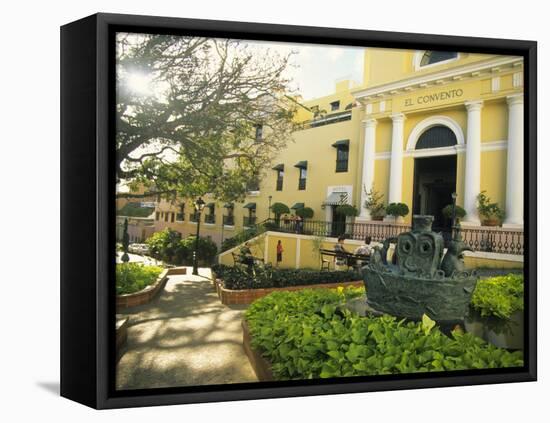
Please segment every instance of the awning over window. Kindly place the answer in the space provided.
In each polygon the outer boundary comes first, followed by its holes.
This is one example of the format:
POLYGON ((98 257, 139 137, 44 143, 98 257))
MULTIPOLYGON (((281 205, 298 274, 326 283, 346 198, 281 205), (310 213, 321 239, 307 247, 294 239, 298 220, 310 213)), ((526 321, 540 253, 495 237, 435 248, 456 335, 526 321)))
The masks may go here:
POLYGON ((250 202, 252 203, 248 203, 242 208, 246 208, 251 210, 256 209, 256 203, 250 202))
POLYGON ((278 171, 284 171, 284 164, 278 164, 272 168, 273 170, 278 171))
POLYGON ((225 203, 223 207, 226 208, 234 208, 234 204, 232 203, 225 203))
POLYGON ((295 203, 291 208, 292 210, 296 210, 304 208, 304 203, 295 203))
POLYGON ((306 161, 301 161, 294 165, 295 167, 300 168, 307 169, 307 166, 308 162, 306 161))
POLYGON ((336 205, 349 204, 348 192, 332 192, 326 199, 324 203, 326 205, 336 205))
POLYGON ((336 142, 331 145, 336 148, 343 147, 349 147, 349 141, 347 138, 346 140, 342 140, 336 141, 336 142))

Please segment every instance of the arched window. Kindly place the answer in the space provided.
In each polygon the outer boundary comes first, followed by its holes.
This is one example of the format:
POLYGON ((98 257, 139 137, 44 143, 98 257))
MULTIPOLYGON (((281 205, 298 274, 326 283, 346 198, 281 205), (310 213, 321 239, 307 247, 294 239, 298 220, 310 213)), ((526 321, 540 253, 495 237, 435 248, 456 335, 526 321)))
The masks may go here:
POLYGON ((430 51, 426 51, 423 55, 420 61, 420 67, 421 67, 441 62, 455 59, 458 57, 458 53, 456 52, 430 51))
POLYGON ((439 126, 434 126, 425 131, 419 138, 416 144, 416 150, 423 149, 445 147, 452 146, 457 144, 457 140, 455 135, 453 131, 449 128, 445 126, 437 125, 439 126))

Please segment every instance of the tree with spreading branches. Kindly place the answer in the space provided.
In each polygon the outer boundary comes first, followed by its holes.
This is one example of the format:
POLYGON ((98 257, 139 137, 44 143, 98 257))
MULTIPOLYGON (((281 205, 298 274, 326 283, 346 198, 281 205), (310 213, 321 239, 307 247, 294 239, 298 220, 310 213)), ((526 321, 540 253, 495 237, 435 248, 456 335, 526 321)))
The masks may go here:
POLYGON ((151 197, 173 199, 180 197, 192 198, 209 193, 219 200, 238 201, 243 199, 248 189, 260 179, 264 170, 270 168, 271 161, 290 139, 294 128, 293 119, 297 104, 289 94, 291 81, 285 77, 285 70, 289 65, 290 55, 281 56, 267 48, 234 40, 166 35, 131 34, 117 34, 116 145, 116 168, 117 182, 130 188, 145 187, 140 193, 119 192, 117 196, 132 197, 151 197))

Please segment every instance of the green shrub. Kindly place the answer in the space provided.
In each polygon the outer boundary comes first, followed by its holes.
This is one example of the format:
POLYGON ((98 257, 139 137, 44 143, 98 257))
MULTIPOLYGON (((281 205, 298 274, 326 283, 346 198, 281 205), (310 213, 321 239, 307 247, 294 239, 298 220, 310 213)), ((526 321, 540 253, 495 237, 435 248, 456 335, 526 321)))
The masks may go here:
POLYGON ((341 204, 343 205, 338 205, 335 210, 336 213, 342 215, 350 217, 354 217, 358 215, 359 213, 357 209, 357 208, 352 205, 346 204, 341 204))
POLYGON ((482 317, 495 317, 503 319, 509 319, 514 312, 523 310, 524 306, 524 279, 523 275, 513 274, 508 274, 510 275, 494 277, 479 281, 473 294, 472 299, 472 304, 475 310, 479 311, 482 317))
POLYGON ((407 205, 403 203, 391 203, 387 205, 386 209, 386 213, 389 215, 397 217, 399 216, 403 217, 409 214, 409 209, 407 205))
POLYGON ((122 263, 116 265, 116 291, 117 295, 126 294, 137 292, 154 283, 162 271, 163 269, 157 266, 147 266, 136 263, 122 263))
MULTIPOLYGON (((198 258, 201 263, 210 264, 213 260, 217 253, 217 246, 210 238, 199 237, 198 250, 198 258)), ((195 250, 196 235, 190 235, 181 241, 180 242, 180 248, 182 252, 182 264, 191 264, 193 260, 193 253, 195 250)))
MULTIPOLYGON (((449 204, 442 209, 442 212, 443 216, 449 219, 452 219, 453 208, 453 204, 449 204)), ((461 219, 465 217, 466 213, 466 211, 461 207, 457 205, 455 205, 455 217, 459 219, 461 219)))
POLYGON ((308 207, 304 207, 296 210, 296 215, 300 216, 303 219, 311 219, 314 215, 314 211, 312 208, 308 207))
POLYGON ((454 331, 451 337, 444 335, 426 315, 421 323, 398 321, 392 316, 373 317, 361 317, 340 306, 349 299, 361 294, 361 290, 346 290, 340 288, 336 290, 305 290, 293 292, 276 292, 260 299, 251 304, 246 313, 246 317, 252 337, 252 346, 260 351, 271 363, 274 376, 278 380, 323 378, 473 369, 509 367, 523 366, 522 352, 513 353, 497 348, 470 334, 454 331))
POLYGON ((278 222, 281 216, 281 215, 290 213, 290 209, 289 208, 286 204, 278 202, 276 202, 271 206, 271 210, 275 216, 275 221, 277 221, 278 222))
POLYGON ((169 228, 167 228, 162 231, 156 232, 144 242, 149 246, 151 257, 171 263, 180 263, 186 252, 181 250, 181 235, 180 233, 169 228))
MULTIPOLYGON (((183 240, 180 233, 169 228, 164 230, 153 234, 146 242, 150 249, 150 254, 155 258, 160 259, 168 263, 177 264, 191 264, 193 260, 193 254, 195 247, 195 235, 190 235, 183 240)), ((203 263, 210 264, 214 258, 217 252, 217 247, 215 243, 208 238, 199 237, 199 249, 198 247, 199 260, 203 263)))
POLYGON ((323 283, 337 283, 361 280, 362 278, 359 272, 355 271, 321 271, 301 269, 277 269, 270 266, 254 268, 254 274, 250 274, 246 269, 237 266, 233 267, 221 265, 215 265, 213 270, 223 282, 226 289, 251 289, 262 288, 283 287, 318 284, 323 283))

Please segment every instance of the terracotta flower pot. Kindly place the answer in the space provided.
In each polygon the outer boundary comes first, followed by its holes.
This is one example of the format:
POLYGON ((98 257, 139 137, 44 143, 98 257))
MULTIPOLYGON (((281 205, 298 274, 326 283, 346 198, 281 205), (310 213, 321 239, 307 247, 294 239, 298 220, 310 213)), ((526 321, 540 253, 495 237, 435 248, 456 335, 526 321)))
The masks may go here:
POLYGON ((500 225, 500 220, 495 218, 490 218, 482 221, 482 226, 486 226, 495 227, 500 225))

